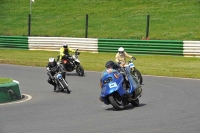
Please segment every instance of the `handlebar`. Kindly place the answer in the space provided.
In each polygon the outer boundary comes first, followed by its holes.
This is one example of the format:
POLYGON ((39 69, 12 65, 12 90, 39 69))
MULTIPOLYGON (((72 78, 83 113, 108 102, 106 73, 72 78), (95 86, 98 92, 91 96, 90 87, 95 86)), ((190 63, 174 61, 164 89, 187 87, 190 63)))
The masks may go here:
POLYGON ((76 55, 80 55, 80 51, 79 53, 77 48, 75 52, 76 55))
POLYGON ((133 55, 131 59, 133 60, 137 60, 136 59, 133 55))

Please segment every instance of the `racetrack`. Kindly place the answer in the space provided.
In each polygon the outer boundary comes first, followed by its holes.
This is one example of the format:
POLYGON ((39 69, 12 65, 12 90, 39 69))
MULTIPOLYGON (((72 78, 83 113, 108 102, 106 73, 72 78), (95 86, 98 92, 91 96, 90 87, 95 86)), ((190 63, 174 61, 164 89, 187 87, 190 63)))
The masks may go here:
POLYGON ((53 92, 53 87, 46 82, 47 80, 46 69, 39 67, 31 67, 12 65, 6 65, 0 64, 0 77, 11 77, 15 80, 19 81, 22 94, 32 95, 32 99, 28 101, 19 103, 0 105, 0 133, 134 133, 190 133, 188 132, 196 133, 200 133, 200 80, 184 79, 161 77, 143 76, 144 81, 143 90, 143 95, 140 99, 140 106, 133 108, 131 105, 126 107, 125 110, 119 111, 115 111, 111 105, 105 105, 99 101, 100 88, 99 84, 100 74, 99 72, 92 72, 86 71, 84 77, 79 77, 73 72, 67 74, 66 78, 69 84, 69 87, 72 92, 70 94, 53 92))

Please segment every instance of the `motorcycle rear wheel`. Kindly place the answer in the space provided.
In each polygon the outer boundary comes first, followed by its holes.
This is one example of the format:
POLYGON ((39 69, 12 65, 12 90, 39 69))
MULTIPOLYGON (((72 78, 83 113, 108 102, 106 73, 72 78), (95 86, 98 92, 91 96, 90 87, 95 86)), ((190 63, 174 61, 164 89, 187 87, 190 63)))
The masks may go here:
POLYGON ((112 94, 110 97, 109 95, 109 100, 111 104, 116 110, 120 110, 124 109, 124 101, 123 103, 122 99, 120 99, 116 97, 115 98, 112 94))
POLYGON ((79 64, 76 68, 76 72, 77 72, 79 76, 83 76, 84 74, 84 70, 82 66, 80 65, 79 64))

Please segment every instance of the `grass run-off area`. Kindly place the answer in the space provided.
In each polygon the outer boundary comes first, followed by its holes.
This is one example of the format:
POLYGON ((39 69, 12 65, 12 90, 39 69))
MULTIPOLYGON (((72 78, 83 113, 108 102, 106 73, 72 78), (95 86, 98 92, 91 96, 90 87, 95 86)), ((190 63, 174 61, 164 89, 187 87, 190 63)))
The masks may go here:
POLYGON ((35 0, 30 9, 30 0, 0 0, 0 35, 5 36, 28 36, 28 16, 31 8, 31 36, 69 37, 85 37, 86 23, 86 14, 88 14, 88 38, 108 38, 131 39, 141 39, 146 36, 147 15, 150 15, 149 32, 149 36, 150 40, 200 40, 200 0, 47 0, 35 0))
MULTIPOLYGON (((143 75, 147 75, 166 76, 173 77, 192 78, 196 78, 200 79, 200 58, 194 57, 173 56, 161 55, 132 55, 136 57, 136 61, 134 61, 134 63, 137 69, 139 69, 142 74, 143 75)), ((42 51, 18 50, 0 49, 0 64, 11 64, 29 66, 44 67, 46 66, 48 62, 48 58, 52 57, 57 58, 60 52, 56 51, 42 51), (12 54, 7 54, 10 53, 12 54)), ((79 60, 81 61, 81 64, 85 70, 93 71, 97 71, 99 72, 105 69, 105 63, 109 60, 113 60, 114 62, 115 57, 115 53, 97 53, 81 52, 79 56, 79 60)))
POLYGON ((0 84, 5 84, 13 81, 13 79, 11 78, 0 77, 0 84))

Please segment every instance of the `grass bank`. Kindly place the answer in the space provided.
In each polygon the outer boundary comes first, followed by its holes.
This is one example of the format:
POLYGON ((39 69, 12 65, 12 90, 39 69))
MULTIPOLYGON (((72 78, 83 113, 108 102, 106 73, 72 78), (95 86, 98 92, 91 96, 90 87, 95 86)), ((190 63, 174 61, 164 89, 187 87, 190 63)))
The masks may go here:
MULTIPOLYGON (((200 1, 198 0, 147 0, 47 0, 35 0, 31 7, 31 36, 51 36, 74 37, 85 37, 85 25, 86 13, 89 17, 88 30, 88 38, 111 38, 134 39, 141 39, 146 36, 146 25, 147 15, 150 15, 149 37, 153 40, 200 40, 200 16, 199 18, 200 10, 200 1)), ((0 35, 23 36, 28 34, 28 15, 30 12, 30 7, 29 0, 4 0, 0 2, 0 35)))
MULTIPOLYGON (((172 77, 195 78, 196 78, 200 79, 200 72, 199 74, 200 66, 200 58, 190 57, 175 56, 155 55, 132 55, 135 56, 137 60, 134 62, 136 67, 140 70, 143 75, 169 76, 172 77)), ((14 64, 28 66, 44 67, 47 65, 48 59, 49 57, 53 57, 56 58, 59 53, 60 52, 46 51, 40 51, 20 50, 16 50, 0 49, 0 64, 14 64)), ((104 70, 106 61, 110 60, 114 60, 115 54, 113 53, 95 53, 81 52, 79 56, 82 65, 85 70, 96 71, 100 71, 104 70)))

